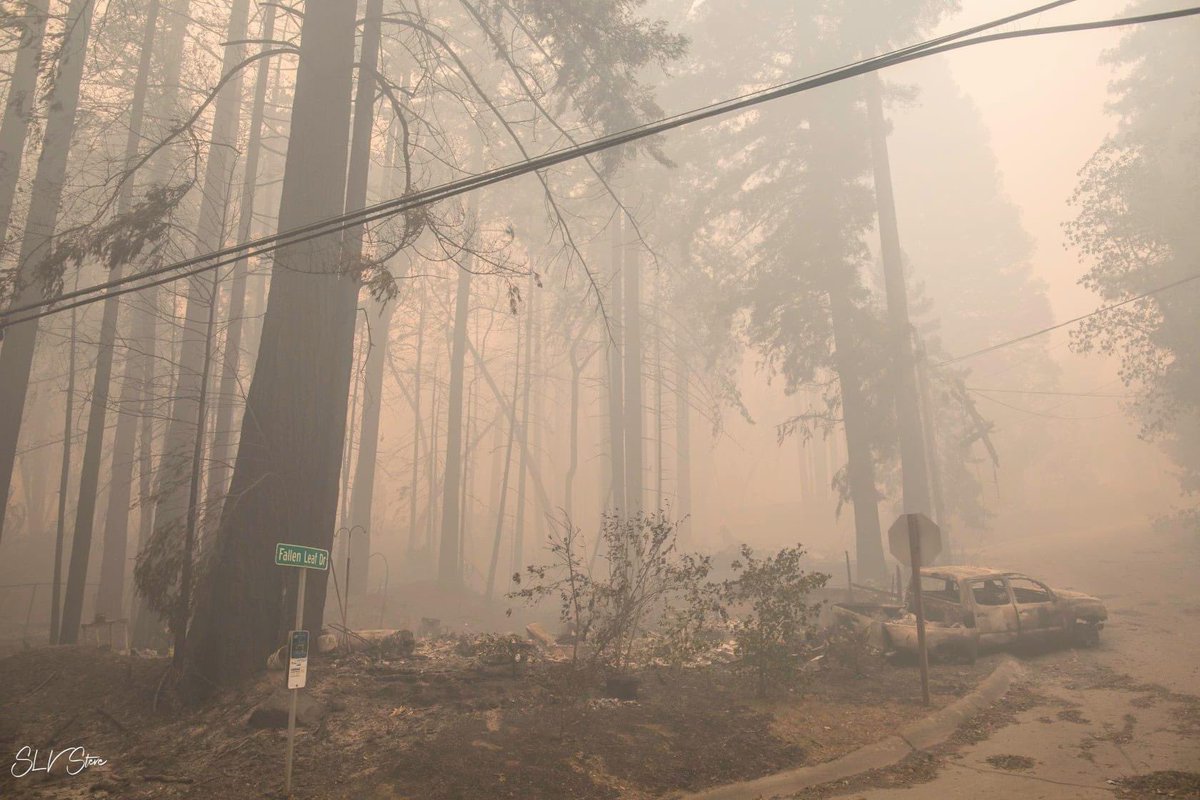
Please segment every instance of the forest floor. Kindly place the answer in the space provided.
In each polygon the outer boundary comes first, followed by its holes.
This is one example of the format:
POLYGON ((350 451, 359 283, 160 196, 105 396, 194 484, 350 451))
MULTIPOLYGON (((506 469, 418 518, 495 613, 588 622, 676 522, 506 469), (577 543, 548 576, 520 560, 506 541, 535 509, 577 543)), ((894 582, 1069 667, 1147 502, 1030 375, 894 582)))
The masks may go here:
MULTIPOLYGON (((521 798, 647 798, 762 776, 783 769, 823 762, 879 739, 923 715, 916 670, 868 658, 854 671, 840 666, 813 670, 798 690, 770 700, 758 700, 745 679, 723 664, 677 670, 662 668, 641 673, 637 701, 621 701, 564 687, 565 664, 535 659, 518 668, 486 666, 465 646, 449 638, 421 640, 411 657, 351 654, 312 661, 306 693, 327 713, 297 734, 294 784, 296 798, 521 798)), ((0 660, 0 750, 12 756, 24 745, 39 749, 43 766, 49 750, 79 747, 107 762, 68 776, 61 768, 14 778, 7 765, 0 779, 0 798, 257 798, 282 796, 285 730, 250 727, 251 712, 279 691, 284 673, 273 672, 241 690, 227 692, 201 708, 174 707, 158 688, 167 662, 81 647, 35 648, 0 660)), ((973 688, 996 664, 991 657, 973 665, 935 665, 932 675, 933 703, 940 707, 973 688)))

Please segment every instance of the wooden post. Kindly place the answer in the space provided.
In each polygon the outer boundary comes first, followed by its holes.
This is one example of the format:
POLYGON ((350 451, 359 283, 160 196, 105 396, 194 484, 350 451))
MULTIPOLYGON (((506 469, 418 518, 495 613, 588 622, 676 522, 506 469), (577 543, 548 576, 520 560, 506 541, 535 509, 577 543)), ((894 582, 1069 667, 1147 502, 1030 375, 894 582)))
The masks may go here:
POLYGON ((847 584, 849 600, 852 602, 854 601, 854 589, 852 580, 851 565, 848 550, 844 551, 847 576, 847 584))
POLYGON ((920 533, 915 515, 909 515, 907 520, 912 572, 912 586, 914 611, 916 616, 918 649, 923 704, 928 706, 930 702, 928 668, 928 658, 926 643, 925 621, 923 611, 923 598, 920 579, 921 561, 920 533))

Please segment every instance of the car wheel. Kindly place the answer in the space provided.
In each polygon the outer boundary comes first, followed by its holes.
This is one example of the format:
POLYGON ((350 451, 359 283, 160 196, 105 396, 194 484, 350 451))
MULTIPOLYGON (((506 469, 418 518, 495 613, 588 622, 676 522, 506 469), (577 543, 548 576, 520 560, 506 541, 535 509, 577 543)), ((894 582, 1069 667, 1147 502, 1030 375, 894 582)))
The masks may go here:
POLYGON ((1072 640, 1078 646, 1086 648, 1093 648, 1099 646, 1100 629, 1099 625, 1090 622, 1080 621, 1076 621, 1072 627, 1072 640))

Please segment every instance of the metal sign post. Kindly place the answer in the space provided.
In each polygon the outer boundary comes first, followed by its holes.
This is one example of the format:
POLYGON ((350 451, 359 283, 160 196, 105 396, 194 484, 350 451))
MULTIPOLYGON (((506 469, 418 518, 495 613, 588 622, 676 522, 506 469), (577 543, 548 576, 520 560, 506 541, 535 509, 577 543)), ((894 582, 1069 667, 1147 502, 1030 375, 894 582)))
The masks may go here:
POLYGON ((289 661, 287 673, 287 685, 291 693, 289 713, 285 767, 285 795, 291 797, 295 731, 299 690, 306 685, 309 633, 303 629, 303 618, 307 573, 309 569, 327 570, 329 563, 329 552, 323 549, 282 543, 276 545, 275 564, 300 568, 296 598, 295 623, 289 639, 289 661))
POLYGON ((923 704, 928 706, 930 702, 926 634, 920 571, 925 558, 932 561, 940 551, 941 543, 940 531, 935 523, 923 514, 904 514, 889 528, 889 549, 897 559, 911 568, 913 608, 916 618, 918 650, 923 704))
POLYGON ((920 673, 922 694, 922 701, 925 706, 930 705, 929 681, 925 621, 923 610, 923 596, 920 575, 922 561, 921 538, 917 530, 917 521, 910 515, 907 523, 913 579, 913 601, 916 618, 920 673))

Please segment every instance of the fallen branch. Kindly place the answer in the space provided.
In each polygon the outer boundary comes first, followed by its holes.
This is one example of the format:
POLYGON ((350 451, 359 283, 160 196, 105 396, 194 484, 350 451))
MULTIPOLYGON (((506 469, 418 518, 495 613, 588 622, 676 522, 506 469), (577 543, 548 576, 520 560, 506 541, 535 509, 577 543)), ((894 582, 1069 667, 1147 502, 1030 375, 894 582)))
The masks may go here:
POLYGON ((31 690, 30 694, 35 694, 43 688, 52 680, 59 674, 58 671, 54 671, 49 675, 40 683, 33 689, 31 690))

